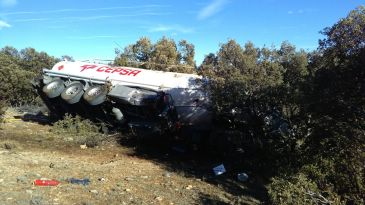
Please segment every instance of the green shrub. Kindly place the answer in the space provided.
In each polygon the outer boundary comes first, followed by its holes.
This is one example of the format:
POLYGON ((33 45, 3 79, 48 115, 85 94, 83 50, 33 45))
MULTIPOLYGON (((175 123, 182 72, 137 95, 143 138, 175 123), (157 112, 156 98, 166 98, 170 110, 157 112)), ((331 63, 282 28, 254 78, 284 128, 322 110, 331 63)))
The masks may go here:
POLYGON ((56 63, 56 59, 43 52, 37 52, 34 48, 29 48, 23 49, 19 51, 13 47, 7 46, 0 49, 0 80, 2 83, 0 87, 0 101, 5 101, 7 104, 15 106, 27 104, 38 104, 40 101, 31 85, 30 79, 31 80, 40 73, 42 68, 50 68, 56 63))
POLYGON ((79 116, 74 117, 70 114, 66 114, 63 120, 57 121, 53 126, 51 130, 53 133, 67 137, 77 144, 85 144, 89 147, 94 147, 100 144, 105 138, 105 136, 99 132, 102 128, 88 119, 83 119, 79 116))
POLYGON ((326 193, 327 198, 323 196, 316 183, 311 180, 304 174, 300 173, 292 177, 276 177, 272 179, 272 183, 268 186, 268 191, 270 199, 273 204, 283 205, 290 204, 300 205, 315 204, 341 204, 337 195, 332 193, 330 194, 326 193))
POLYGON ((340 195, 340 200, 347 204, 364 204, 365 183, 364 162, 354 157, 350 158, 346 158, 346 156, 337 156, 333 155, 330 159, 321 159, 313 162, 302 167, 301 172, 306 174, 309 177, 315 181, 318 186, 322 191, 331 192, 335 192, 340 195))

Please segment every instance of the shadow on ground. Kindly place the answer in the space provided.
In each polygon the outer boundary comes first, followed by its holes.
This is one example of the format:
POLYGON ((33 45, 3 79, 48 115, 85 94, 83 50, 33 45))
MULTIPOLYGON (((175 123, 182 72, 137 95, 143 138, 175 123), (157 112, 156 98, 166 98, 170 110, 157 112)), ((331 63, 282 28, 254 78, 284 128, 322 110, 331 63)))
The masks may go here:
POLYGON ((184 142, 170 140, 165 137, 159 136, 133 135, 125 133, 118 138, 118 141, 121 145, 133 148, 136 151, 131 155, 150 160, 162 165, 170 172, 173 172, 183 176, 193 178, 207 182, 224 190, 228 196, 216 196, 218 195, 211 196, 204 193, 200 193, 200 200, 199 204, 265 204, 268 199, 267 192, 264 181, 260 175, 255 173, 248 168, 244 168, 239 164, 244 156, 238 155, 234 157, 221 155, 212 150, 207 147, 203 149, 196 150, 190 145, 184 142), (214 175, 212 168, 224 163, 227 172, 218 176, 214 175), (249 180, 242 182, 237 179, 237 174, 244 172, 249 175, 249 180), (238 161, 236 160, 242 158, 238 161))
POLYGON ((45 107, 35 106, 37 105, 32 106, 26 105, 22 105, 24 106, 16 107, 12 107, 10 113, 11 111, 12 116, 11 117, 17 120, 22 120, 26 122, 32 122, 37 123, 43 125, 50 125, 55 121, 49 117, 49 116, 44 113, 48 113, 48 109, 45 107))
MULTIPOLYGON (((24 121, 29 122, 34 122, 43 125, 48 125, 52 124, 52 122, 49 118, 49 117, 41 113, 37 113, 35 114, 31 113, 27 113, 20 117, 18 117, 24 121)), ((17 118, 16 116, 13 118, 17 118)))

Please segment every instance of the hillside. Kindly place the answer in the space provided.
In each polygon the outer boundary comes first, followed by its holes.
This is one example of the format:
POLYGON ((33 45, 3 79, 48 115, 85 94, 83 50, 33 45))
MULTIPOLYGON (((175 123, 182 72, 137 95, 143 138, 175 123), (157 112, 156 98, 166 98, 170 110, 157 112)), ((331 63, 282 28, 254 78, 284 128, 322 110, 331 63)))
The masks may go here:
POLYGON ((253 178, 246 182, 239 182, 230 171, 218 177, 214 176, 211 170, 213 166, 204 156, 194 156, 190 153, 179 153, 164 145, 152 144, 144 145, 135 140, 115 135, 108 137, 101 145, 94 148, 81 149, 79 145, 69 138, 56 135, 50 132, 50 125, 43 125, 36 122, 28 122, 11 117, 21 115, 12 111, 6 113, 6 120, 0 131, 0 139, 1 143, 0 150, 0 201, 4 204, 100 204, 248 204, 260 204, 260 190, 252 185, 256 183, 253 178), (34 180, 41 178, 55 179, 61 182, 57 187, 40 187, 32 184, 34 180), (91 181, 89 185, 70 184, 67 180, 71 178, 87 178, 91 181))

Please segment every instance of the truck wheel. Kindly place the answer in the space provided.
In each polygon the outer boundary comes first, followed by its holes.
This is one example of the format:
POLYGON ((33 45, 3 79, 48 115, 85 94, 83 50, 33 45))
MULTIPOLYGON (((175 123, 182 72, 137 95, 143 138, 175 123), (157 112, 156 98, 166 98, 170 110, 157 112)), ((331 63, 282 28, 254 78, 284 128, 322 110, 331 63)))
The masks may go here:
POLYGON ((50 98, 54 98, 60 95, 64 89, 64 82, 60 79, 55 79, 43 87, 43 92, 50 98))
POLYGON ((69 104, 73 104, 79 102, 84 93, 83 87, 84 88, 83 84, 79 82, 73 82, 67 86, 64 90, 61 95, 62 99, 63 99, 69 104))
POLYGON ((83 96, 84 100, 88 102, 91 105, 96 105, 100 104, 104 102, 106 98, 107 90, 104 86, 90 86, 85 92, 83 96))

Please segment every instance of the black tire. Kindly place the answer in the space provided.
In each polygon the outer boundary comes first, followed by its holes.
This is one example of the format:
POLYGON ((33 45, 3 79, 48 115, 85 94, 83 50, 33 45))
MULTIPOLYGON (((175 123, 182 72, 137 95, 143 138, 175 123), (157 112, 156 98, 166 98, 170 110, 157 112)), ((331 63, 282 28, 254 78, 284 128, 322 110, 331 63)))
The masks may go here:
POLYGON ((82 83, 78 82, 73 82, 67 86, 64 90, 61 95, 62 99, 66 101, 69 104, 74 104, 78 102, 80 100, 84 93, 84 87, 82 83))
POLYGON ((102 103, 106 100, 107 91, 106 87, 102 86, 90 86, 85 92, 83 96, 84 100, 88 102, 91 105, 98 105, 102 103))
POLYGON ((54 98, 59 96, 63 91, 65 87, 64 84, 64 82, 60 79, 55 79, 43 87, 42 91, 50 98, 54 98))

